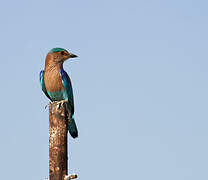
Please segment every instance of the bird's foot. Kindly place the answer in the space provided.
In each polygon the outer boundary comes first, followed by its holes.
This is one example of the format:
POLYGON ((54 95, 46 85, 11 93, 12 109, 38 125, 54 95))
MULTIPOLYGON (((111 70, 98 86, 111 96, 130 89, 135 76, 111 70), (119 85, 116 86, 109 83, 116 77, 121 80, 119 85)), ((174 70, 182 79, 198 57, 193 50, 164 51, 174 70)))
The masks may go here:
POLYGON ((65 180, 69 180, 78 178, 77 177, 77 175, 76 174, 72 174, 70 175, 66 175, 64 179, 65 180))
POLYGON ((65 102, 67 102, 67 100, 62 100, 60 101, 55 101, 48 103, 45 107, 45 109, 52 104, 55 103, 57 104, 56 109, 60 109, 60 107, 64 105, 65 102))
POLYGON ((57 105, 56 108, 56 109, 60 109, 60 107, 64 105, 65 102, 67 102, 67 100, 62 100, 60 101, 55 101, 57 105))
POLYGON ((51 105, 53 103, 51 102, 49 103, 45 106, 45 109, 51 105))

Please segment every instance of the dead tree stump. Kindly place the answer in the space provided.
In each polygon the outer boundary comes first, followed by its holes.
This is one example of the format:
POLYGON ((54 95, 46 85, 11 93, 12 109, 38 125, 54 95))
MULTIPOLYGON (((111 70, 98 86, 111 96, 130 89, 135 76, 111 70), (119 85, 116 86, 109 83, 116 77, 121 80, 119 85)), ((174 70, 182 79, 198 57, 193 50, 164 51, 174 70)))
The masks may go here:
POLYGON ((52 180, 64 180, 68 173, 67 170, 67 159, 68 161, 67 152, 67 120, 68 118, 65 107, 66 108, 64 104, 62 105, 61 106, 59 102, 54 102, 49 105, 49 179, 52 180))
POLYGON ((68 180, 77 178, 77 175, 75 174, 68 175, 68 169, 67 164, 68 159, 67 152, 67 135, 68 130, 67 125, 69 120, 70 114, 68 114, 66 109, 65 102, 63 101, 54 102, 50 103, 49 108, 49 180, 68 180))

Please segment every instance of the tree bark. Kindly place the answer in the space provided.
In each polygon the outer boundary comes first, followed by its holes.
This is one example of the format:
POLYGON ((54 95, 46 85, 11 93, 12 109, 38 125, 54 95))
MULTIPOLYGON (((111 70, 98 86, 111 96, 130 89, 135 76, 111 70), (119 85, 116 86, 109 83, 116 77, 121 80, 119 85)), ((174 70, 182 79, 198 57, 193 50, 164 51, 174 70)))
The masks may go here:
POLYGON ((49 179, 52 180, 64 180, 68 173, 67 170, 67 159, 68 161, 67 152, 67 122, 68 117, 65 105, 66 104, 62 105, 61 106, 59 102, 54 102, 50 104, 49 109, 49 179))

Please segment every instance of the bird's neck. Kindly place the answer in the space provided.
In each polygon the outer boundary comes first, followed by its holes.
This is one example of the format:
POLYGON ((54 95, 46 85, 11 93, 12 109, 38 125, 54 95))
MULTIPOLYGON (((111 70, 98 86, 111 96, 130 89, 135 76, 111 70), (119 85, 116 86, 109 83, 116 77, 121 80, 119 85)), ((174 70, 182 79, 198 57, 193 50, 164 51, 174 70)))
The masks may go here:
POLYGON ((63 69, 63 62, 58 62, 54 61, 52 56, 48 55, 46 58, 45 65, 45 72, 54 71, 54 70, 57 71, 57 70, 60 71, 58 70, 63 69))
POLYGON ((51 63, 49 65, 48 63, 45 67, 45 72, 54 71, 55 70, 56 72, 56 70, 60 71, 60 69, 63 69, 63 64, 51 63))

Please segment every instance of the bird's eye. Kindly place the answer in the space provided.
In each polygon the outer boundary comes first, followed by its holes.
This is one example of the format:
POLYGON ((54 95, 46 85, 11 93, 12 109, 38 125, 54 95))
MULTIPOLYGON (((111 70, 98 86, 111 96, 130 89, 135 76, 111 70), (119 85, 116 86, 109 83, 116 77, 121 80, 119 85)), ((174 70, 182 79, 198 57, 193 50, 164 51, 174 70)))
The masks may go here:
POLYGON ((64 55, 65 54, 64 51, 61 51, 61 55, 64 55))

